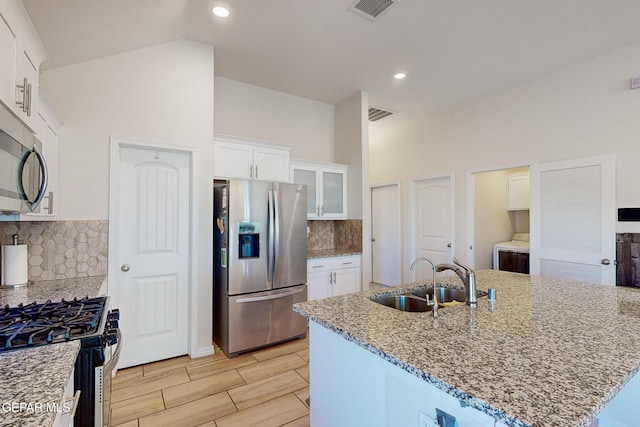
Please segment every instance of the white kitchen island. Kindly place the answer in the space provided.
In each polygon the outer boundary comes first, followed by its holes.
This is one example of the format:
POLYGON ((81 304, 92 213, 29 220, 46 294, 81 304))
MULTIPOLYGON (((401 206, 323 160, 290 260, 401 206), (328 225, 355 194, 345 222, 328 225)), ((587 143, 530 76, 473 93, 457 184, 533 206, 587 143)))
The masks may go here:
MULTIPOLYGON (((497 302, 492 312, 486 298, 480 298, 476 309, 461 305, 439 310, 439 318, 434 320, 431 314, 402 312, 370 301, 368 297, 382 293, 378 290, 298 304, 294 309, 310 319, 311 426, 432 426, 436 417, 436 408, 455 417, 460 427, 505 425, 583 427, 599 419, 599 426, 633 426, 640 417, 638 404, 630 404, 640 392, 640 377, 633 378, 640 368, 640 290, 574 282, 489 270, 477 272, 477 285, 480 290, 497 288, 497 302)), ((391 288, 384 293, 394 293, 431 284, 424 282, 391 288)), ((444 282, 457 287, 462 283, 454 276, 444 282)))

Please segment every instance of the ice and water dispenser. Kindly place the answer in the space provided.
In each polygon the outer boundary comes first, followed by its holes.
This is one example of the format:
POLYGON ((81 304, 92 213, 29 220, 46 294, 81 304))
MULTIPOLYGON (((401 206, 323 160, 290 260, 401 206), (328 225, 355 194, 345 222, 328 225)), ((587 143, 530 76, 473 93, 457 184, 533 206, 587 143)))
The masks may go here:
POLYGON ((251 258, 260 258, 260 249, 259 244, 260 230, 259 223, 249 222, 240 222, 238 225, 238 239, 239 257, 240 259, 251 258))

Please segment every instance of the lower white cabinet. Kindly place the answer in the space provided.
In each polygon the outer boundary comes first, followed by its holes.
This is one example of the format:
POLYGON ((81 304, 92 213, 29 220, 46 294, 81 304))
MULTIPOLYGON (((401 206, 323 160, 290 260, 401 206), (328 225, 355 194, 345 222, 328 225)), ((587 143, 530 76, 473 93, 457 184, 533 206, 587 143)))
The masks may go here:
POLYGON ((357 292, 361 290, 361 261, 359 255, 344 256, 324 258, 310 259, 307 263, 307 292, 309 301, 357 292))

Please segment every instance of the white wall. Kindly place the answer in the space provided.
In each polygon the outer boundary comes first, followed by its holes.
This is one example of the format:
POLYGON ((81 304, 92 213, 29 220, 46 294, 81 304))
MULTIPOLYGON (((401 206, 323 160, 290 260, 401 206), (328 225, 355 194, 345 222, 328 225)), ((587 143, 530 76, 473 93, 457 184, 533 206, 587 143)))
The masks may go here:
POLYGON ((262 140, 292 145, 291 157, 299 159, 330 162, 335 162, 334 143, 334 106, 332 105, 220 77, 215 77, 215 127, 217 133, 262 140))
MULTIPOLYGON (((363 158, 363 124, 362 111, 363 98, 366 94, 359 92, 336 105, 335 110, 335 162, 349 165, 348 176, 348 219, 362 219, 363 206, 362 208, 363 158)), ((368 126, 366 120, 364 126, 368 126)), ((369 147, 364 147, 366 151, 369 147)))
MULTIPOLYGON (((403 124, 381 120, 371 126, 370 175, 372 184, 397 181, 406 183, 418 177, 444 175, 453 170, 456 176, 455 201, 455 239, 456 256, 466 261, 466 170, 481 169, 495 169, 514 164, 529 164, 537 160, 543 162, 616 152, 617 174, 617 203, 619 207, 640 206, 637 166, 640 155, 640 90, 629 90, 629 78, 640 73, 640 44, 635 44, 554 72, 524 83, 403 124)), ((403 185, 403 229, 409 229, 409 185, 403 185)), ((403 252, 403 272, 408 270, 410 248, 405 245, 403 252)), ((631 231, 628 224, 618 224, 618 231, 631 231)))
POLYGON ((349 165, 348 176, 348 219, 362 219, 362 284, 368 286, 372 279, 370 238, 371 234, 371 196, 369 182, 369 154, 368 94, 364 92, 358 92, 335 106, 335 162, 349 165))
MULTIPOLYGON (((180 40, 48 71, 42 74, 40 82, 66 123, 59 132, 59 193, 57 197, 57 219, 107 219, 109 188, 109 136, 115 135, 196 147, 199 172, 199 216, 195 225, 200 236, 212 236, 212 190, 213 78, 213 47, 184 40, 180 40)), ((196 279, 199 295, 197 348, 211 347, 212 279, 211 265, 212 251, 212 238, 201 238, 198 243, 198 275, 196 279)))
POLYGON ((513 227, 507 207, 507 170, 488 172, 474 174, 474 192, 475 204, 474 209, 475 231, 475 269, 492 268, 493 260, 493 245, 498 242, 503 242, 511 239, 513 232, 513 227))

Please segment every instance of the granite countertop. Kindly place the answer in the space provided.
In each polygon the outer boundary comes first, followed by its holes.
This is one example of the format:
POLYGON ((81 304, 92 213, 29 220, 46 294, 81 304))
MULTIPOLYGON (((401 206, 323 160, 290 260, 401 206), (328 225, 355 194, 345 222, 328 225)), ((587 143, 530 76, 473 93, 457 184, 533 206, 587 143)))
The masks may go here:
POLYGON ((361 250, 345 248, 332 248, 334 249, 310 250, 308 252, 308 259, 322 258, 355 255, 361 255, 361 250))
MULTIPOLYGON (((0 353, 0 427, 52 426, 56 414, 46 410, 46 402, 60 402, 80 348, 80 340, 73 340, 68 342, 0 353), (32 404, 23 410, 12 410, 11 404, 32 404), (37 405, 44 404, 44 408, 37 405)), ((57 301, 67 299, 97 296, 106 276, 96 276, 37 282, 31 283, 26 287, 14 289, 0 289, 0 306, 24 304, 35 302, 42 303, 48 300, 57 301)))
POLYGON ((80 341, 76 340, 57 344, 8 352, 0 354, 0 415, 0 426, 7 427, 41 427, 53 425, 56 414, 52 408, 47 409, 47 403, 60 403, 73 368, 80 348, 80 341))
POLYGON ((35 282, 31 282, 25 287, 13 289, 0 289, 0 306, 8 305, 13 306, 23 303, 31 303, 33 302, 42 303, 48 300, 55 301, 59 301, 62 299, 72 299, 75 297, 80 298, 97 296, 101 286, 105 280, 105 274, 100 276, 84 277, 35 282))
MULTIPOLYGON (((597 285, 490 270, 476 272, 478 290, 497 289, 497 300, 492 311, 486 297, 480 297, 476 308, 461 305, 440 309, 437 320, 429 313, 409 313, 386 307, 369 300, 371 295, 401 293, 403 289, 431 286, 430 281, 402 285, 384 290, 375 290, 296 304, 294 310, 325 327, 481 411, 510 425, 519 426, 587 426, 604 407, 640 369, 640 289, 597 285)), ((462 286, 458 276, 449 276, 441 280, 449 286, 462 286)))

